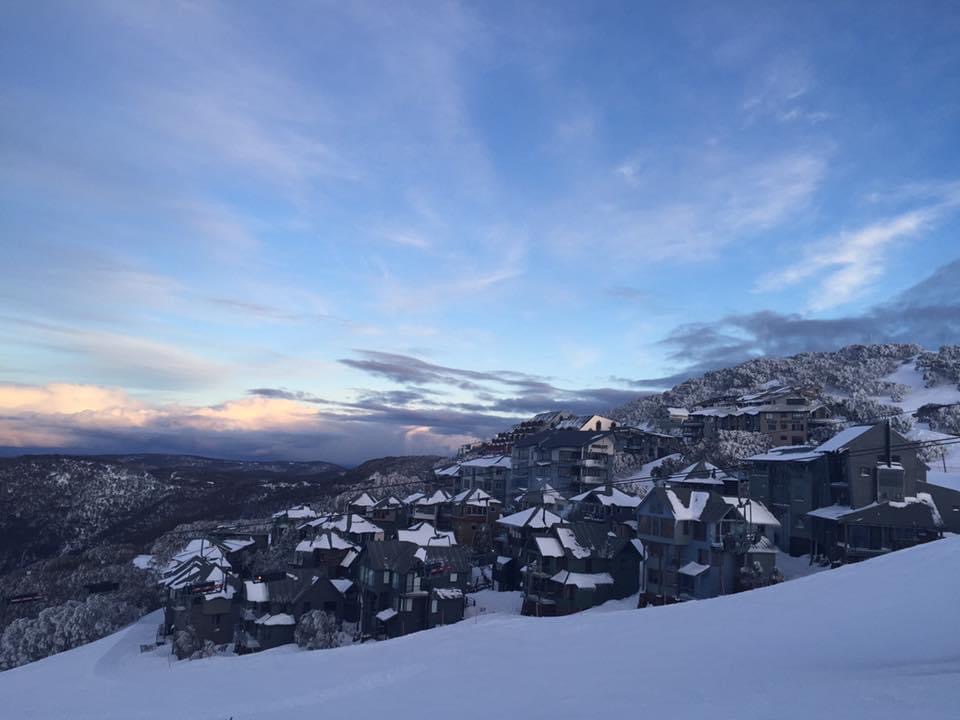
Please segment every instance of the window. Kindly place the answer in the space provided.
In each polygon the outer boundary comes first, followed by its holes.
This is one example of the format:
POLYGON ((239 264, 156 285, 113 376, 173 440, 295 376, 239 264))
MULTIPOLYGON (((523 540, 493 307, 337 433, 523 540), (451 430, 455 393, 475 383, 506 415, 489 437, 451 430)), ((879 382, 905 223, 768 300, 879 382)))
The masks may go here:
POLYGON ((435 613, 434 614, 438 612, 438 602, 436 598, 433 598, 431 602, 431 613, 435 613))
POLYGON ((457 582, 458 578, 458 573, 451 573, 450 576, 450 581, 453 582, 457 582))
POLYGON ((402 604, 401 608, 403 612, 411 612, 413 609, 413 602, 412 598, 405 598, 402 600, 402 604))

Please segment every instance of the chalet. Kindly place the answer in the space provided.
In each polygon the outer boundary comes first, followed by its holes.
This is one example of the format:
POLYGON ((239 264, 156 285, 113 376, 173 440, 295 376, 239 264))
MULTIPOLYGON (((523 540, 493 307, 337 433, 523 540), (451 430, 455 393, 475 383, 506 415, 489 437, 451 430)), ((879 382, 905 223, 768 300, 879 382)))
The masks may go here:
POLYGON ((928 494, 941 513, 942 530, 960 534, 960 473, 928 472, 926 481, 917 481, 917 496, 922 492, 928 494))
POLYGON ((361 593, 361 634, 394 637, 458 621, 464 617, 465 593, 471 570, 466 550, 457 546, 447 547, 420 547, 416 543, 398 541, 368 542, 360 558, 359 581, 361 593))
POLYGON ((539 488, 524 491, 519 495, 514 498, 514 507, 518 510, 523 510, 535 507, 545 507, 557 514, 562 514, 566 511, 568 504, 568 500, 548 483, 539 488))
POLYGON ((758 501, 739 501, 735 498, 725 498, 717 492, 679 487, 654 487, 638 507, 638 538, 646 549, 645 574, 641 592, 646 600, 660 603, 690 598, 701 599, 741 590, 741 568, 749 568, 750 587, 776 581, 775 552, 769 539, 767 527, 778 525, 776 518, 758 501))
POLYGON ((493 569, 493 580, 495 589, 502 591, 519 590, 522 586, 522 577, 520 572, 524 551, 532 537, 563 521, 561 517, 543 507, 532 507, 496 520, 501 533, 495 538, 495 547, 497 554, 493 569))
POLYGON ((407 525, 409 521, 409 510, 407 505, 394 495, 390 495, 378 501, 367 516, 373 523, 384 530, 384 539, 391 539, 396 537, 396 532, 407 525))
POLYGON ((522 613, 534 615, 563 615, 581 611, 613 599, 626 597, 637 592, 639 586, 640 564, 643 553, 643 546, 638 540, 619 537, 613 530, 613 523, 606 521, 581 521, 554 525, 544 533, 533 536, 526 547, 522 572, 524 579, 524 600, 522 613))
POLYGON ((349 565, 343 564, 350 554, 359 554, 360 544, 347 539, 335 530, 328 529, 319 531, 312 538, 300 540, 294 551, 293 565, 299 568, 310 568, 311 572, 321 577, 337 578, 347 576, 349 572, 349 565))
POLYGON ((477 549, 490 548, 492 539, 494 524, 501 514, 502 502, 482 489, 475 488, 464 490, 452 498, 449 505, 449 522, 460 544, 477 549))
POLYGON ((437 527, 445 527, 447 518, 444 511, 452 496, 445 489, 438 489, 431 494, 423 496, 413 501, 412 521, 427 521, 437 527))
POLYGON ((574 506, 570 516, 575 519, 604 520, 614 521, 619 523, 635 519, 637 510, 642 499, 636 495, 628 494, 610 484, 605 486, 588 490, 571 498, 570 502, 574 506))
POLYGON ((362 492, 361 494, 348 501, 347 512, 362 516, 367 517, 379 501, 367 492, 362 492))
POLYGON ((300 505, 272 514, 271 543, 277 542, 288 530, 297 528, 307 521, 317 518, 318 514, 313 509, 306 505, 300 505))
POLYGON ((239 618, 239 606, 235 600, 241 582, 225 569, 208 558, 201 555, 195 555, 175 567, 168 567, 161 577, 159 586, 164 595, 164 619, 158 635, 169 636, 179 631, 192 627, 201 641, 210 641, 220 646, 232 642, 235 627, 239 618))
POLYGON ((300 573, 287 573, 283 578, 265 582, 246 581, 243 585, 243 606, 241 616, 242 621, 236 639, 236 650, 240 653, 262 650, 293 642, 295 628, 301 617, 312 610, 321 610, 330 614, 342 623, 356 623, 359 618, 358 589, 350 579, 319 577, 308 571, 300 573))

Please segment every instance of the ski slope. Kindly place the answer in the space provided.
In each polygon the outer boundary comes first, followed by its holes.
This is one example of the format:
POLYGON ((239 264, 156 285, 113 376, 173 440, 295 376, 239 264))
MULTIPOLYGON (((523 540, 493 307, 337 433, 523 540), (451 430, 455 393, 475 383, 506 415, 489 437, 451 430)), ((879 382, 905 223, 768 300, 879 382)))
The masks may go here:
POLYGON ((372 718, 566 718, 658 716, 692 718, 805 720, 835 714, 851 719, 956 718, 960 696, 960 571, 960 537, 954 537, 859 564, 813 575, 774 587, 708 601, 641 610, 627 609, 548 619, 492 615, 382 643, 311 652, 286 647, 250 656, 170 663, 163 649, 141 656, 137 646, 152 639, 158 614, 96 643, 0 674, 0 709, 9 718, 133 719, 286 720, 292 717, 372 718))

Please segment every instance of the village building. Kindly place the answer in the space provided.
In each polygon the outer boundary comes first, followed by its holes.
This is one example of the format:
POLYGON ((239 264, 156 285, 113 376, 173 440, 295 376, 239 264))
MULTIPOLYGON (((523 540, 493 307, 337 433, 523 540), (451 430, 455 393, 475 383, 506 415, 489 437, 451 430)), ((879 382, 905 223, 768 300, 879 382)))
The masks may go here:
POLYGON ((495 521, 501 516, 502 502, 481 488, 464 489, 452 498, 449 504, 449 522, 460 544, 478 551, 489 550, 492 545, 495 521))
POLYGON ((532 537, 563 521, 561 517, 544 507, 532 507, 501 518, 497 520, 499 531, 494 541, 496 557, 492 572, 494 588, 500 591, 522 590, 522 576, 520 571, 523 564, 524 551, 532 537))
POLYGON ((563 493, 578 493, 592 486, 603 485, 611 480, 615 450, 614 434, 607 432, 596 433, 578 430, 552 430, 528 436, 514 444, 510 485, 511 495, 515 488, 535 489, 548 484, 563 493))
POLYGON ((335 530, 327 529, 318 532, 310 538, 301 540, 297 545, 294 551, 293 566, 300 568, 310 568, 313 573, 319 576, 333 578, 349 576, 349 562, 346 562, 351 555, 358 555, 361 548, 359 544, 348 539, 335 530))
POLYGON ((490 494, 502 503, 506 502, 508 481, 511 475, 511 457, 507 455, 491 455, 464 460, 460 465, 460 473, 455 488, 457 493, 467 490, 478 489, 490 494))
POLYGON ((359 618, 358 589, 351 579, 319 577, 308 570, 303 572, 285 574, 282 578, 263 582, 247 581, 243 583, 243 604, 241 614, 241 622, 236 639, 236 651, 242 653, 263 650, 294 642, 294 633, 299 620, 307 613, 318 610, 328 613, 341 623, 356 623, 359 618))
POLYGON ((157 637, 168 637, 191 628, 201 642, 211 641, 216 645, 225 645, 233 641, 234 629, 239 617, 239 608, 234 598, 240 587, 240 580, 226 569, 206 556, 198 554, 165 569, 159 582, 164 602, 164 620, 157 637))
POLYGON ((412 503, 413 511, 411 521, 426 521, 437 527, 447 527, 447 520, 446 507, 452 496, 449 492, 441 488, 428 495, 422 495, 412 503))
POLYGON ((525 490, 514 498, 513 506, 516 511, 528 509, 534 507, 545 507, 557 514, 562 515, 566 512, 569 502, 563 495, 548 483, 538 489, 525 490))
POLYGON ((637 535, 646 550, 645 575, 641 590, 646 601, 658 604, 677 600, 709 598, 776 581, 778 577, 775 567, 776 554, 768 535, 780 524, 761 502, 726 498, 717 492, 679 487, 654 487, 643 499, 638 509, 637 535))
POLYGON ((394 637, 442 625, 458 622, 464 616, 466 588, 472 570, 466 550, 458 546, 439 547, 433 546, 422 547, 414 543, 397 540, 367 543, 360 558, 358 578, 361 594, 361 635, 394 637))
POLYGON ((564 615, 581 611, 610 600, 628 597, 638 591, 643 546, 639 541, 618 536, 614 531, 612 522, 595 520, 556 524, 542 533, 531 537, 525 549, 522 569, 524 598, 522 612, 529 615, 564 615))
POLYGON ((917 457, 917 446, 884 423, 849 427, 817 447, 804 446, 778 448, 747 459, 750 495, 768 505, 782 524, 777 541, 794 555, 812 553, 836 561, 851 561, 926 541, 940 535, 942 516, 931 494, 924 491, 928 467, 917 457), (873 505, 885 505, 883 510, 861 511, 873 505))

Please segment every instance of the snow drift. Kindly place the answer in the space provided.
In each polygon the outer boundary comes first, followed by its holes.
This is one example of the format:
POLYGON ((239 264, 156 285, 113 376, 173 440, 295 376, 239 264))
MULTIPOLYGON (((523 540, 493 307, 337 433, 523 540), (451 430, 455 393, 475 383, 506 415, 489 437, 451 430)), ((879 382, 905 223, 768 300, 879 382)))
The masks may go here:
POLYGON ((955 718, 960 697, 960 571, 960 538, 951 538, 773 587, 708 601, 641 610, 595 611, 571 617, 542 619, 494 615, 385 642, 314 652, 287 647, 250 656, 170 663, 165 648, 141 656, 138 645, 152 640, 159 617, 157 613, 108 638, 0 675, 0 707, 8 718, 171 718, 262 720, 296 717, 409 718, 564 718, 653 716, 808 720, 829 713, 853 719, 955 718))

